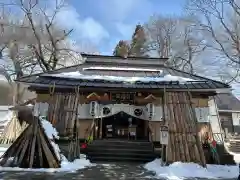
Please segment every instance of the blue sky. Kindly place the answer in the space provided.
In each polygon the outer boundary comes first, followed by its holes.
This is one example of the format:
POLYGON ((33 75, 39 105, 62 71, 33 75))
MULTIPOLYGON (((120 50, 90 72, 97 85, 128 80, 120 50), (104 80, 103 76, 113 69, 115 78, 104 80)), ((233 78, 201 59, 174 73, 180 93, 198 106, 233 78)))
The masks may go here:
POLYGON ((114 47, 117 42, 122 39, 129 39, 134 29, 136 24, 143 23, 147 21, 151 15, 160 13, 165 15, 170 14, 181 14, 184 4, 184 0, 68 0, 70 6, 66 10, 62 11, 59 18, 65 26, 73 28, 74 30, 72 37, 78 41, 90 42, 96 45, 98 51, 102 54, 111 54, 114 47))
MULTIPOLYGON (((63 25, 73 28, 74 32, 72 38, 80 42, 90 42, 96 45, 97 49, 101 54, 108 55, 112 54, 113 49, 119 40, 126 40, 130 39, 136 24, 141 23, 147 22, 151 15, 157 14, 168 15, 178 15, 182 13, 184 8, 185 0, 69 0, 69 8, 61 12, 58 20, 62 22, 63 25)), ((240 92, 233 91, 240 97, 240 92)), ((237 84, 233 85, 237 90, 238 88, 237 84)))

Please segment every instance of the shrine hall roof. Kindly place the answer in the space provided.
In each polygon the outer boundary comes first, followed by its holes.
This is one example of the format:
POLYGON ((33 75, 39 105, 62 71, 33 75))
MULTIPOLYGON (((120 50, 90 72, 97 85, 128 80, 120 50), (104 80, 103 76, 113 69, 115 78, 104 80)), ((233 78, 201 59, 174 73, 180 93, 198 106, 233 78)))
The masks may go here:
POLYGON ((231 93, 219 93, 218 95, 217 93, 216 100, 217 106, 219 110, 224 111, 240 111, 240 100, 235 96, 231 93))
POLYGON ((120 57, 111 56, 91 55, 82 54, 85 60, 82 64, 59 69, 45 73, 42 73, 23 77, 17 81, 29 84, 32 86, 46 87, 50 84, 55 84, 56 86, 66 88, 74 86, 98 88, 117 88, 150 89, 168 88, 175 89, 213 89, 230 88, 230 86, 221 82, 185 72, 165 66, 166 58, 129 58, 125 59, 120 57))

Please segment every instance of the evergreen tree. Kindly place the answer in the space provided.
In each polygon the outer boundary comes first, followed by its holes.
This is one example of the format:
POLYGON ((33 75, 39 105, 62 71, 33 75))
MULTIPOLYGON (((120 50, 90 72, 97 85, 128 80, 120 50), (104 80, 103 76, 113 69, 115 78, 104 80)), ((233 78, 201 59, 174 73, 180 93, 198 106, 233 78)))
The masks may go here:
POLYGON ((116 46, 113 53, 114 56, 120 56, 126 58, 127 58, 129 54, 129 50, 130 48, 128 43, 127 42, 127 41, 120 40, 116 46))
POLYGON ((146 35, 144 29, 144 27, 142 25, 138 24, 135 29, 134 33, 133 33, 130 47, 129 56, 140 57, 144 57, 148 56, 146 54, 145 42, 146 44, 146 35))

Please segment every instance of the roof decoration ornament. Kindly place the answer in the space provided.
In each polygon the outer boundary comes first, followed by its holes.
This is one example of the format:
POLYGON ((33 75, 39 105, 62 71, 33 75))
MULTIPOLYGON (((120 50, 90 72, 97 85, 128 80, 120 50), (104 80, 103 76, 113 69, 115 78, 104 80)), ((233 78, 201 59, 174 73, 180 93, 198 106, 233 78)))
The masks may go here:
POLYGON ((90 94, 86 97, 89 101, 96 101, 100 100, 100 96, 96 93, 94 92, 90 94))
POLYGON ((147 100, 156 100, 157 98, 152 94, 149 95, 143 99, 147 100))
POLYGON ((142 94, 137 93, 136 102, 139 104, 146 104, 144 105, 155 102, 157 99, 153 94, 149 94, 149 95, 145 97, 144 98, 142 94))

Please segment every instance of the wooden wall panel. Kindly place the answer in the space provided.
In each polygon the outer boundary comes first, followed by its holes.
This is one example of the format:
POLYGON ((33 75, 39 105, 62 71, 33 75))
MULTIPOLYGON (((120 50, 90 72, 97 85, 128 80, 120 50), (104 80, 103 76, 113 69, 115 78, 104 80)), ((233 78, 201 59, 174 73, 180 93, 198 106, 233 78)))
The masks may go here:
POLYGON ((81 140, 82 139, 87 138, 85 136, 88 129, 89 128, 91 127, 92 121, 93 120, 85 120, 82 119, 80 120, 79 121, 78 135, 81 140))
POLYGON ((193 98, 192 101, 194 107, 208 107, 208 99, 204 98, 193 98))
POLYGON ((153 137, 152 141, 156 142, 160 142, 160 126, 164 125, 164 122, 162 121, 149 121, 149 124, 152 129, 153 133, 153 135, 152 139, 153 137))

